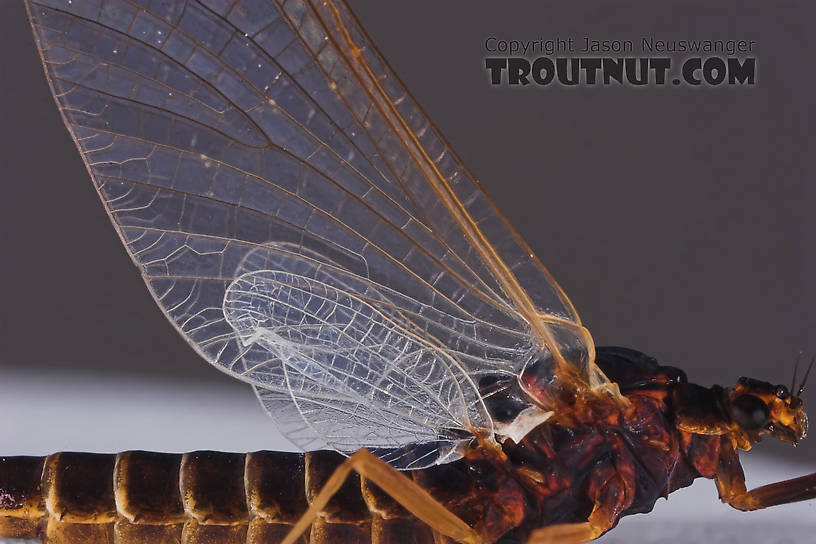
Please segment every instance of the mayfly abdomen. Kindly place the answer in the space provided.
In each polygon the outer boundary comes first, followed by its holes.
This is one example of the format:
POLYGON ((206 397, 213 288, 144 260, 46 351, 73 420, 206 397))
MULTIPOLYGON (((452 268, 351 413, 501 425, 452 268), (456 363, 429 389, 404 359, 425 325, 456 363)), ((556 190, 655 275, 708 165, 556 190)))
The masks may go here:
MULTIPOLYGON (((213 452, 194 452, 181 455, 135 451, 116 454, 59 453, 46 457, 0 457, 0 538, 40 539, 46 544, 269 544, 281 541, 343 458, 334 452, 293 453, 259 452, 244 454, 213 452)), ((313 543, 346 542, 350 543, 433 542, 432 533, 379 490, 355 477, 350 477, 301 541, 313 543)))

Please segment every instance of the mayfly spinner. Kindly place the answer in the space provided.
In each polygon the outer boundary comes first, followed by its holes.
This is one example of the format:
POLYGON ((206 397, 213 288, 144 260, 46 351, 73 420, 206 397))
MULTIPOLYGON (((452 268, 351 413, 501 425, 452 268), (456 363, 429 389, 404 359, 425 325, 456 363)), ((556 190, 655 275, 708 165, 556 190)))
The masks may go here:
POLYGON ((307 454, 197 452, 177 455, 130 451, 115 456, 70 453, 0 459, 0 537, 41 538, 50 544, 359 543, 584 543, 606 532, 624 515, 650 510, 657 499, 702 477, 715 479, 721 499, 741 511, 816 498, 816 473, 748 491, 737 454, 767 435, 795 444, 807 434, 807 419, 800 399, 805 380, 789 388, 741 377, 734 388, 688 384, 684 373, 627 348, 596 348, 568 298, 484 193, 375 48, 345 4, 338 0, 25 0, 55 102, 120 237, 162 311, 193 348, 212 365, 249 384, 283 433, 307 454))

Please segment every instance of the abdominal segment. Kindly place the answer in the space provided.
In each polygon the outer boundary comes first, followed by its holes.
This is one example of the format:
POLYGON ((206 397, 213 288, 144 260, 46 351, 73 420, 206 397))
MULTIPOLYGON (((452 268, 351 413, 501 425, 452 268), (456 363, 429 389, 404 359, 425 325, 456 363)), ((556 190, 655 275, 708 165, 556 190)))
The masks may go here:
MULTIPOLYGON (((336 453, 323 451, 304 454, 272 452, 241 454, 203 451, 184 454, 133 452, 114 454, 59 453, 46 457, 0 457, 0 538, 40 539, 46 544, 267 544, 280 542, 304 512, 325 481, 344 458, 336 453)), ((301 539, 301 543, 343 543, 434 542, 431 531, 381 493, 372 490, 353 474, 301 539)))

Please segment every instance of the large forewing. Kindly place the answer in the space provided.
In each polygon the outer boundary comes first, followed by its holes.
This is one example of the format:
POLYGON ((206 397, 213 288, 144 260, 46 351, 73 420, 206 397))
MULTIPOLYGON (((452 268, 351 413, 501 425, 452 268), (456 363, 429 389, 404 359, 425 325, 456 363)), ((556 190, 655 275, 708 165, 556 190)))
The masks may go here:
MULTIPOLYGON (((517 374, 524 364, 548 347, 549 321, 570 336, 562 345, 573 345, 582 330, 569 302, 488 200, 367 41, 343 5, 267 1, 137 2, 125 0, 28 0, 27 5, 48 78, 64 118, 117 230, 164 312, 196 350, 210 362, 270 393, 258 392, 267 406, 301 386, 301 400, 290 398, 305 423, 302 444, 321 438, 320 418, 341 407, 324 398, 331 376, 319 374, 304 355, 299 366, 286 365, 299 351, 277 352, 260 322, 254 336, 224 316, 240 308, 224 302, 251 283, 258 298, 266 288, 275 293, 266 315, 275 323, 279 273, 295 274, 300 291, 324 290, 324 298, 348 296, 348 311, 381 335, 398 334, 424 362, 433 352, 434 365, 412 364, 398 370, 419 387, 444 384, 436 393, 437 401, 462 403, 439 412, 447 420, 417 420, 393 403, 374 407, 386 410, 357 431, 385 437, 360 441, 358 433, 346 433, 344 449, 364 445, 396 445, 439 435, 456 426, 485 425, 475 389, 481 374, 517 374), (414 426, 397 436, 393 422, 404 416, 414 426)), ((386 351, 377 350, 369 366, 383 363, 386 351)), ((344 330, 336 322, 323 331, 344 330)), ((245 308, 258 303, 245 297, 245 308)))
POLYGON ((541 318, 556 317, 578 324, 579 319, 568 298, 484 192, 378 51, 346 5, 340 2, 315 2, 317 15, 306 12, 297 15, 301 25, 307 29, 314 24, 323 24, 346 62, 336 63, 332 51, 325 55, 318 40, 306 41, 321 64, 338 83, 340 93, 360 112, 358 116, 382 135, 378 142, 379 152, 390 159, 397 182, 416 205, 424 220, 459 255, 478 269, 486 267, 506 298, 519 306, 505 281, 509 279, 522 288, 541 318), (502 275, 493 266, 502 267, 502 275))
POLYGON ((541 347, 543 357, 552 356, 557 365, 570 364, 573 368, 561 376, 572 375, 593 386, 606 383, 606 379, 594 363, 594 347, 589 333, 582 325, 570 301, 531 251, 493 204, 438 131, 404 87, 360 26, 346 5, 341 2, 313 2, 313 11, 295 3, 287 4, 285 11, 305 44, 357 118, 374 135, 378 154, 386 159, 389 171, 416 208, 422 221, 495 292, 527 321, 533 338, 541 347), (567 351, 575 352, 575 346, 584 356, 566 357, 567 351))

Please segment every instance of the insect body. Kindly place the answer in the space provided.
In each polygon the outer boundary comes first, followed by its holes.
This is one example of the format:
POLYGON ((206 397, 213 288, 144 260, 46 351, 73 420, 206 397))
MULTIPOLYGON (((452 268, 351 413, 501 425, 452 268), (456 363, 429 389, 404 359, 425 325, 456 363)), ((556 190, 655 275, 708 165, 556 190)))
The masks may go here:
POLYGON ((308 454, 304 456, 192 454, 183 457, 130 453, 114 457, 51 456, 47 460, 10 458, 2 462, 2 531, 7 534, 44 534, 48 542, 106 541, 259 542, 308 538, 312 542, 495 541, 585 542, 612 528, 623 514, 648 510, 656 499, 702 475, 716 479, 723 499, 739 508, 750 509, 814 497, 813 475, 747 493, 735 452, 768 434, 794 442, 805 436, 806 421, 798 394, 745 379, 732 389, 689 386, 680 371, 662 367, 634 351, 596 348, 568 298, 487 197, 386 64, 344 4, 327 1, 171 1, 144 6, 126 1, 28 0, 26 4, 53 94, 115 228, 163 313, 204 360, 251 386, 283 433, 308 454), (288 487, 276 488, 280 467, 292 465, 288 487), (313 452, 329 449, 348 455, 347 460, 313 452))
MULTIPOLYGON (((813 497, 816 489, 815 475, 746 492, 737 454, 767 433, 795 443, 806 435, 807 421, 798 398, 783 387, 744 379, 734 388, 704 388, 687 382, 682 370, 663 366, 641 353, 621 348, 599 348, 598 363, 608 376, 616 378, 629 402, 624 411, 584 412, 584 418, 544 422, 519 441, 505 440, 500 454, 473 449, 461 460, 408 473, 445 508, 475 528, 483 542, 547 541, 541 527, 579 528, 588 515, 595 528, 606 531, 625 515, 650 511, 656 500, 700 477, 715 478, 722 500, 739 509, 749 510, 813 497)), ((244 455, 207 452, 182 455, 130 452, 118 455, 57 454, 48 458, 8 458, 0 461, 0 484, 7 493, 0 525, 7 536, 34 537, 42 533, 55 542, 112 542, 127 544, 171 542, 198 543, 210 538, 254 544, 282 541, 344 459, 333 452, 315 452, 306 455, 262 452, 244 455)), ((435 532, 366 479, 349 478, 310 528, 310 542, 433 542, 435 532)), ((489 403, 496 413, 511 414, 513 400, 505 397, 489 403)))

